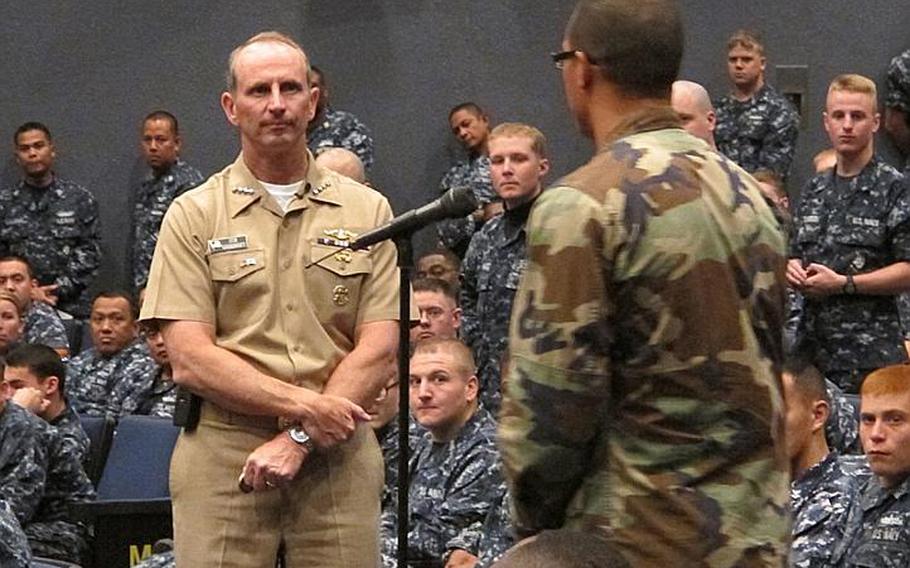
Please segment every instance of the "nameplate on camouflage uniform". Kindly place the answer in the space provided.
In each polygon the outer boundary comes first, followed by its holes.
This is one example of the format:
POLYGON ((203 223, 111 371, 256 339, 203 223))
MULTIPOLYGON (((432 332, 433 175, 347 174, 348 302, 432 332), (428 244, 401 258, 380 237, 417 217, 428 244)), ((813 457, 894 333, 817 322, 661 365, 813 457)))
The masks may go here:
POLYGON ((228 252, 230 251, 243 250, 248 248, 248 241, 246 235, 237 235, 216 239, 212 239, 208 241, 208 249, 210 253, 228 252))
POLYGON ((55 222, 59 225, 76 225, 76 215, 75 211, 56 211, 56 217, 55 222))

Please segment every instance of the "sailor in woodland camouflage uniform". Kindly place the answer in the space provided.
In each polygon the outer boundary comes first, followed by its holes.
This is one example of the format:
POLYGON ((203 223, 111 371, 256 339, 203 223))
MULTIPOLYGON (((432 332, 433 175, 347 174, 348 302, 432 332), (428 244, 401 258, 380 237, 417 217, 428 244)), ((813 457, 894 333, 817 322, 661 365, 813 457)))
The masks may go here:
POLYGON ((313 154, 318 156, 321 150, 334 147, 343 148, 354 152, 360 159, 365 169, 369 171, 374 162, 373 139, 367 127, 351 113, 334 109, 329 106, 329 91, 323 72, 315 66, 311 66, 310 79, 311 85, 318 87, 319 91, 319 96, 316 107, 316 114, 308 126, 307 135, 308 146, 313 154))
POLYGON ((843 75, 836 78, 829 88, 824 119, 826 129, 837 154, 837 166, 812 178, 801 193, 801 201, 794 218, 795 234, 791 242, 787 274, 788 282, 805 296, 803 333, 817 346, 817 365, 829 379, 849 393, 856 393, 861 380, 869 370, 907 359, 895 297, 910 286, 910 193, 902 175, 874 154, 873 137, 879 126, 874 82, 860 75, 843 75))
POLYGON ((67 368, 66 395, 70 404, 77 413, 93 415, 110 415, 117 417, 135 412, 147 397, 154 383, 157 372, 157 366, 150 356, 145 343, 138 339, 137 312, 133 299, 126 294, 117 292, 101 292, 92 304, 91 330, 94 346, 68 361, 67 368))
POLYGON ((793 537, 791 547, 790 566, 797 568, 822 568, 836 565, 840 559, 834 555, 838 546, 845 536, 849 512, 858 498, 860 481, 841 470, 837 452, 829 450, 825 437, 825 425, 829 417, 829 407, 824 379, 807 357, 796 355, 785 361, 782 379, 786 409, 786 442, 793 480, 791 487, 791 508, 794 516, 793 537))
POLYGON ((57 302, 57 307, 78 317, 88 316, 88 301, 87 290, 98 270, 101 255, 97 201, 87 190, 76 184, 57 177, 52 170, 55 157, 54 145, 47 127, 40 123, 28 122, 19 127, 14 138, 16 145, 16 157, 24 175, 22 181, 0 193, 0 255, 12 254, 28 258, 33 268, 33 274, 41 285, 42 299, 50 298, 57 302))
POLYGON ((866 482, 859 502, 850 515, 848 531, 837 552, 844 560, 843 567, 893 568, 910 566, 910 418, 910 366, 905 363, 877 370, 870 374, 862 384, 860 436, 873 474, 866 482))
POLYGON ((493 184, 504 205, 504 212, 492 218, 472 238, 462 265, 460 305, 463 311, 461 337, 474 353, 481 385, 481 402, 493 415, 498 412, 501 398, 500 379, 501 360, 506 351, 508 340, 508 327, 512 304, 526 260, 526 242, 525 225, 532 205, 542 190, 542 180, 549 169, 543 134, 534 127, 516 123, 504 123, 493 129, 488 140, 493 184))
POLYGON ((468 153, 467 159, 459 162, 450 168, 440 182, 440 191, 444 193, 452 188, 469 187, 481 208, 465 218, 445 220, 437 224, 438 242, 439 246, 452 250, 459 258, 463 257, 473 234, 493 215, 501 209, 498 204, 499 199, 492 186, 488 153, 489 119, 482 109, 474 103, 466 102, 455 106, 449 113, 449 122, 453 133, 468 153))
POLYGON ((27 540, 16 517, 11 508, 6 502, 0 500, 0 566, 7 568, 31 568, 31 555, 27 540))
POLYGON ((784 449, 779 367, 782 361, 784 238, 755 181, 740 168, 682 130, 667 100, 682 54, 682 24, 675 3, 660 0, 633 4, 616 0, 584 0, 576 5, 560 52, 552 56, 560 68, 569 106, 584 133, 594 139, 598 151, 592 161, 546 190, 536 201, 528 222, 528 264, 514 303, 510 337, 511 358, 500 420, 500 443, 518 537, 557 527, 600 530, 632 566, 780 566, 787 554, 789 471, 784 449))
POLYGON ((791 103, 765 82, 764 73, 766 62, 763 45, 755 32, 740 30, 733 34, 728 42, 728 71, 733 87, 732 93, 715 101, 716 123, 714 134, 718 150, 751 173, 761 170, 769 170, 786 180, 795 153, 798 134, 799 115, 791 103))
MULTIPOLYGON (((418 344, 411 359, 410 378, 411 407, 415 418, 427 431, 417 443, 410 461, 408 566, 443 567, 446 563, 469 558, 476 560, 481 528, 492 503, 498 500, 505 489, 499 466, 499 455, 495 445, 495 423, 491 415, 477 404, 478 385, 469 349, 456 339, 429 339, 418 344)), ((392 511, 384 511, 381 524, 384 565, 394 558, 397 544, 397 520, 392 511)))
POLYGON ((145 287, 148 277, 148 273, 164 214, 175 197, 200 184, 204 179, 199 171, 182 160, 179 155, 182 142, 176 117, 167 111, 159 110, 148 114, 143 122, 141 145, 145 160, 150 170, 136 190, 133 208, 132 284, 136 291, 145 287))

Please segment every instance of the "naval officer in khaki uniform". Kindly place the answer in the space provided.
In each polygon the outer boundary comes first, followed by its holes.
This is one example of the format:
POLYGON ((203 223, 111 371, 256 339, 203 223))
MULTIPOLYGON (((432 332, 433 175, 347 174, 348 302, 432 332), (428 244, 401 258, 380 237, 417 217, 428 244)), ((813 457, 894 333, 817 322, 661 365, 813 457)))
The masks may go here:
POLYGON ((382 479, 382 458, 362 407, 373 400, 395 369, 398 294, 394 244, 385 242, 359 252, 339 251, 347 240, 392 218, 390 206, 379 193, 315 166, 304 136, 319 93, 307 83, 308 60, 300 47, 286 36, 267 31, 247 40, 230 55, 228 88, 221 100, 227 119, 240 130, 242 152, 235 162, 174 202, 166 216, 152 266, 142 319, 160 321, 173 366, 174 380, 204 398, 201 419, 195 431, 181 434, 171 464, 177 566, 273 567, 279 543, 284 542, 289 567, 375 567, 378 561, 377 527, 382 479), (240 472, 252 493, 237 490, 240 472))

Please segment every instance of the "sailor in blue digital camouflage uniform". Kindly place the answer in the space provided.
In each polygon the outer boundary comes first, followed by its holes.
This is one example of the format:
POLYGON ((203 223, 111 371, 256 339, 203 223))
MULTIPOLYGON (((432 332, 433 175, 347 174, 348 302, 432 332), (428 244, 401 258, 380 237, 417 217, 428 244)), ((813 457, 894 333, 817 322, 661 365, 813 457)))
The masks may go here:
POLYGON ((748 171, 770 170, 783 179, 787 178, 796 148, 799 124, 799 114, 792 104, 765 81, 765 72, 766 61, 763 44, 755 31, 737 30, 728 41, 727 67, 732 86, 732 93, 715 100, 716 124, 714 134, 719 151, 748 171))
POLYGON ((68 403, 64 395, 66 382, 66 366, 56 352, 46 345, 22 343, 6 354, 6 366, 5 377, 15 391, 14 400, 22 406, 28 408, 53 426, 76 452, 80 461, 85 464, 89 456, 90 441, 82 427, 79 417, 68 403))
POLYGON ((525 225, 533 203, 543 190, 542 182, 549 169, 544 135, 534 127, 518 123, 503 123, 492 130, 488 141, 493 184, 504 205, 504 212, 490 219, 472 238, 462 265, 462 285, 460 299, 462 311, 462 338, 474 353, 481 388, 480 397, 484 406, 495 415, 499 408, 501 398, 500 379, 501 361, 506 352, 512 303, 526 262, 526 242, 525 225))
POLYGON ((169 355, 164 340, 157 322, 147 322, 142 324, 142 332, 149 354, 156 365, 156 370, 153 384, 146 398, 140 405, 136 413, 162 418, 173 418, 175 409, 177 393, 176 385, 173 380, 173 374, 169 355))
MULTIPOLYGON (((0 502, 9 506, 20 525, 25 525, 34 517, 44 493, 48 459, 47 450, 43 443, 40 421, 27 410, 11 401, 12 389, 6 382, 0 380, 0 502)), ((0 370, 5 366, 0 361, 0 370)))
POLYGON ((133 229, 131 255, 133 290, 137 291, 145 287, 148 277, 148 273, 164 214, 175 197, 200 184, 204 179, 201 173, 181 159, 180 154, 182 142, 177 119, 172 113, 162 110, 156 110, 144 118, 141 135, 141 147, 145 161, 150 169, 135 192, 133 208, 133 229))
MULTIPOLYGON (((491 415, 477 404, 478 385, 470 350, 457 339, 430 339, 418 343, 411 359, 409 382, 411 407, 414 417, 428 431, 417 441, 410 463, 408 538, 407 562, 409 566, 439 567, 477 560, 481 528, 493 502, 498 501, 505 490, 495 438, 495 423, 491 415)), ((389 565, 395 556, 397 539, 397 520, 393 512, 384 511, 381 522, 383 565, 389 565)))
POLYGON ((793 478, 791 486, 791 509, 794 517, 790 559, 790 566, 797 568, 819 568, 836 565, 839 559, 833 555, 845 535, 849 513, 858 496, 859 486, 857 479, 843 472, 839 465, 837 452, 830 451, 825 436, 825 426, 829 416, 829 407, 824 379, 807 357, 793 356, 784 363, 782 380, 786 411, 786 432, 787 450, 793 478))
POLYGON ((27 122, 17 129, 14 138, 16 159, 24 176, 17 184, 0 192, 0 255, 15 254, 29 259, 40 286, 36 291, 36 298, 54 304, 60 309, 81 318, 87 317, 89 309, 88 288, 97 274, 101 256, 97 202, 90 192, 75 183, 59 178, 53 170, 56 151, 49 129, 39 122, 27 122))
POLYGON ((485 112, 474 102, 466 102, 455 106, 449 113, 449 123, 453 133, 467 153, 467 159, 452 166, 440 181, 440 189, 442 193, 454 188, 469 187, 480 206, 477 211, 466 217, 441 221, 437 225, 438 245, 454 252, 459 258, 463 257, 473 234, 490 218, 501 210, 499 199, 492 187, 488 149, 488 141, 490 129, 489 119, 485 112))
POLYGON ((32 518, 23 525, 32 552, 38 556, 79 563, 88 551, 89 528, 86 524, 73 517, 70 509, 72 505, 95 500, 95 489, 84 470, 81 460, 80 448, 74 444, 52 425, 35 416, 39 426, 41 442, 47 453, 47 468, 43 495, 32 518))
POLYGON ((853 568, 905 568, 910 565, 910 366, 904 363, 877 370, 870 374, 862 384, 860 433, 868 464, 873 474, 864 484, 859 505, 850 513, 848 532, 837 553, 843 560, 842 566, 853 568))
POLYGON ((871 370, 907 359, 895 295, 910 289, 910 195, 903 175, 882 161, 874 152, 873 137, 879 126, 875 83, 861 75, 841 75, 834 79, 828 90, 824 124, 837 156, 836 167, 816 175, 805 185, 794 219, 795 234, 791 240, 787 273, 788 283, 805 297, 803 321, 798 332, 817 346, 816 364, 825 376, 848 393, 856 393, 863 377, 871 370))
POLYGON ((26 343, 47 345, 52 348, 61 356, 67 356, 69 352, 69 342, 63 322, 55 309, 45 302, 32 300, 32 294, 38 285, 34 278, 30 262, 23 257, 13 255, 0 258, 0 288, 15 296, 23 308, 24 329, 21 340, 26 343))
POLYGON ((77 413, 99 416, 108 414, 117 418, 123 415, 135 413, 151 391, 157 372, 157 366, 150 356, 146 346, 138 337, 137 310, 135 302, 128 294, 119 292, 102 292, 93 301, 90 322, 93 346, 67 362, 66 396, 77 413))
POLYGON ((335 147, 346 149, 355 153, 360 159, 365 170, 369 171, 374 162, 374 146, 372 137, 368 128, 352 113, 333 109, 329 103, 329 90, 325 75, 317 66, 311 66, 309 78, 312 85, 319 89, 319 94, 316 106, 316 113, 307 130, 307 138, 308 146, 314 155, 318 156, 323 149, 335 147))
POLYGON ((13 390, 12 401, 33 414, 39 426, 41 443, 47 454, 47 467, 43 495, 32 518, 23 524, 32 552, 38 556, 79 563, 88 550, 88 526, 74 518, 70 511, 71 505, 95 500, 95 490, 84 469, 85 447, 67 431, 55 426, 68 409, 60 393, 66 371, 59 356, 49 346, 22 344, 7 355, 7 363, 2 379, 7 388, 13 390), (37 374, 46 375, 41 381, 37 374))

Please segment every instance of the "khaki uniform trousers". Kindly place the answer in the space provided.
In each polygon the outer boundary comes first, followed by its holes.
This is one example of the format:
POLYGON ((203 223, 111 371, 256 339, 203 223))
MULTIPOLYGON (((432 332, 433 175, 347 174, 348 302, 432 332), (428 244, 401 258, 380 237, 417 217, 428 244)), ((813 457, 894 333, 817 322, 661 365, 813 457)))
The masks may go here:
POLYGON ((233 414, 205 402, 201 420, 194 433, 181 433, 174 451, 170 472, 170 488, 173 501, 176 561, 179 568, 221 567, 274 568, 280 542, 284 541, 288 568, 314 567, 375 568, 379 561, 378 525, 383 475, 382 455, 368 424, 360 424, 350 441, 328 451, 316 451, 307 457, 297 478, 287 486, 268 491, 245 494, 238 489, 238 479, 246 459, 253 450, 276 435, 275 421, 233 414))

